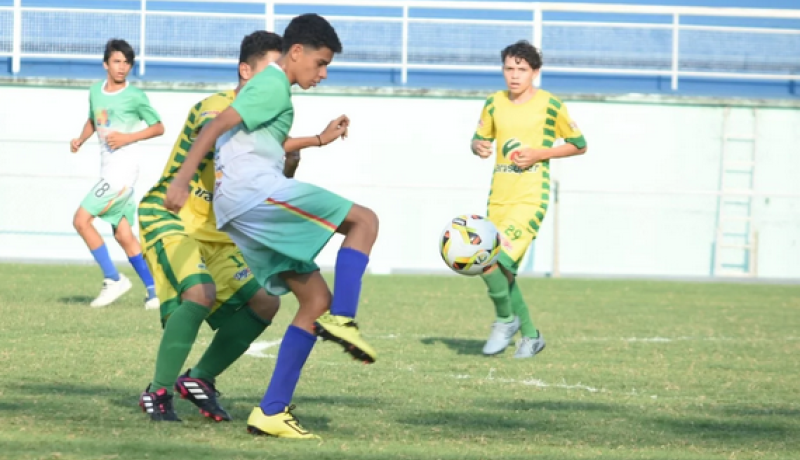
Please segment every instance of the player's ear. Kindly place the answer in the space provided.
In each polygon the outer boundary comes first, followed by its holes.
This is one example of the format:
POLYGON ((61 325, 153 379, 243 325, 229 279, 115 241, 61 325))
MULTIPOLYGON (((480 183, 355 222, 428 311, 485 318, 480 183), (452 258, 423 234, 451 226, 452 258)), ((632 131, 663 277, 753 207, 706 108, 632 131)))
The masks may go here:
POLYGON ((247 63, 243 62, 239 64, 239 72, 240 78, 245 79, 243 80, 248 80, 252 77, 251 73, 251 69, 249 65, 247 63))
POLYGON ((108 62, 104 61, 103 64, 104 69, 106 70, 110 69, 109 68, 108 62))
POLYGON ((292 45, 289 51, 290 58, 294 61, 298 61, 303 53, 304 53, 304 49, 303 45, 299 44, 295 44, 293 45, 292 45))

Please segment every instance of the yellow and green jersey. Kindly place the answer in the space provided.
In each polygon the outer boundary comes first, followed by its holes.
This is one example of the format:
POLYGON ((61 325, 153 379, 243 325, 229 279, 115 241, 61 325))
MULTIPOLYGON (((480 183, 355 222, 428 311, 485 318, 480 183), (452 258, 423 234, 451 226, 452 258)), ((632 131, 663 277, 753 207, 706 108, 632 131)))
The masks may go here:
POLYGON ((218 230, 212 204, 215 176, 213 163, 215 151, 208 152, 190 182, 190 196, 178 216, 164 208, 164 201, 167 188, 177 173, 201 128, 234 102, 236 95, 234 89, 209 96, 194 106, 189 113, 181 133, 175 143, 169 159, 158 182, 142 199, 138 211, 141 230, 140 237, 147 248, 164 237, 172 235, 189 235, 198 240, 208 242, 232 242, 226 234, 218 230))
POLYGON ((543 161, 523 170, 515 165, 513 160, 520 150, 526 147, 536 149, 551 148, 555 140, 560 138, 579 148, 585 147, 586 141, 577 126, 571 119, 563 102, 549 92, 538 89, 531 99, 521 104, 514 103, 509 99, 507 91, 498 91, 487 98, 473 139, 496 141, 496 159, 489 199, 490 204, 504 205, 509 204, 536 204, 549 201, 550 182, 549 161, 543 161))

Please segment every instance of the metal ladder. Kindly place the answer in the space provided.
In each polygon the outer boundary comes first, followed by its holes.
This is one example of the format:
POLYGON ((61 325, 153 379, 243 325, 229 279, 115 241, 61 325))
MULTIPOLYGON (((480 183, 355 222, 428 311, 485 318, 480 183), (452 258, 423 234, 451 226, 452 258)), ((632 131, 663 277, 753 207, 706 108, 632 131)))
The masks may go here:
POLYGON ((756 156, 757 124, 757 108, 737 108, 725 107, 723 118, 723 131, 716 232, 714 256, 714 276, 727 277, 757 277, 757 233, 754 228, 753 215, 756 156))

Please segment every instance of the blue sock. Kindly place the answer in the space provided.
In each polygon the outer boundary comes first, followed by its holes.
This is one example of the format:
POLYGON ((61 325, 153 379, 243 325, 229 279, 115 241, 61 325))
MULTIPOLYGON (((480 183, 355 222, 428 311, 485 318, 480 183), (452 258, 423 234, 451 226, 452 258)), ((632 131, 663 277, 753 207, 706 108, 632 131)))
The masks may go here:
POLYGON ((155 297, 155 292, 154 281, 145 261, 141 253, 128 259, 143 283, 147 290, 147 298, 148 300, 155 297))
POLYGON ((104 244, 94 250, 90 250, 94 258, 99 265, 103 273, 105 279, 110 279, 117 282, 120 279, 119 274, 113 262, 111 260, 106 245, 104 244))
POLYGON ((331 315, 343 316, 351 318, 355 318, 359 301, 362 279, 369 261, 369 257, 365 254, 357 250, 348 247, 344 247, 339 250, 335 266, 335 273, 333 299, 330 309, 331 315))
POLYGON ((261 408, 265 415, 275 415, 283 412, 290 404, 303 367, 317 339, 315 335, 290 324, 282 340, 273 374, 270 383, 260 404, 261 408))

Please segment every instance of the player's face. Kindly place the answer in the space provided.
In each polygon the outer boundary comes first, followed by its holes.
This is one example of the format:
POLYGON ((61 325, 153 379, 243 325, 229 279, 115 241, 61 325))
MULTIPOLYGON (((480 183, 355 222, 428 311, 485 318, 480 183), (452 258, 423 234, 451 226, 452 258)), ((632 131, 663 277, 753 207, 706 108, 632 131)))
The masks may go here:
POLYGON ((301 88, 306 89, 316 86, 320 82, 327 77, 327 68, 333 58, 333 53, 329 48, 325 47, 318 49, 307 48, 300 45, 294 45, 291 49, 289 54, 292 62, 293 72, 296 82, 301 88))
POLYGON ((107 62, 104 62, 104 68, 107 70, 108 78, 118 84, 123 83, 131 69, 131 63, 127 61, 122 52, 114 51, 110 56, 107 62))
POLYGON ((533 81, 538 74, 538 70, 533 70, 526 60, 512 56, 508 56, 504 62, 503 73, 509 91, 513 94, 519 94, 528 90, 532 85, 533 81))

